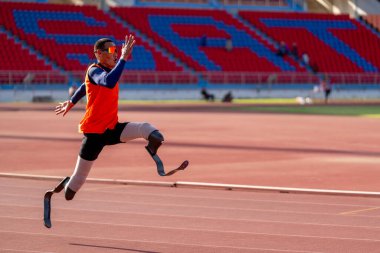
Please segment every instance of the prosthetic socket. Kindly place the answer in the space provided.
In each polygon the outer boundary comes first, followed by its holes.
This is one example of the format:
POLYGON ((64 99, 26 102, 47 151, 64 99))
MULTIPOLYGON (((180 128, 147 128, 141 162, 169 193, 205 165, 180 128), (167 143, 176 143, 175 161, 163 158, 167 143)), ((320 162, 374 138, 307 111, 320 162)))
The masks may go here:
POLYGON ((161 146, 164 139, 163 135, 157 130, 155 130, 149 135, 148 140, 149 141, 147 146, 146 147, 149 152, 152 156, 156 154, 159 147, 161 146))

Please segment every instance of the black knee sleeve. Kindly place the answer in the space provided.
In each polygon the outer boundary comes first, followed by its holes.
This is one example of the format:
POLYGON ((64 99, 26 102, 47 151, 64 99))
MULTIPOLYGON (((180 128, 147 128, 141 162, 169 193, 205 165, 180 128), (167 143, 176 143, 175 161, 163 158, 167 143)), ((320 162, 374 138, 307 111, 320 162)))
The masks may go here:
POLYGON ((68 200, 72 200, 74 197, 76 193, 76 192, 72 190, 68 187, 67 188, 65 191, 65 199, 68 200))
POLYGON ((148 139, 149 143, 148 143, 147 147, 152 155, 154 155, 156 154, 159 147, 161 146, 164 139, 163 135, 157 130, 155 130, 149 135, 148 139))

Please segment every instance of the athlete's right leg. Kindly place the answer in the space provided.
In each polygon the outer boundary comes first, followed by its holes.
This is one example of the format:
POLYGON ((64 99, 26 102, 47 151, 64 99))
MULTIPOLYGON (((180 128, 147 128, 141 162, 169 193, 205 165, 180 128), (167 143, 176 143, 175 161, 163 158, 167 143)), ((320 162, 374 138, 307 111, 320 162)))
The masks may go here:
POLYGON ((162 134, 152 125, 148 123, 134 122, 129 122, 125 127, 122 132, 120 136, 120 140, 123 142, 126 142, 134 139, 141 138, 148 140, 148 145, 146 146, 149 151, 152 155, 156 154, 158 149, 161 145, 164 140, 164 138, 162 134))

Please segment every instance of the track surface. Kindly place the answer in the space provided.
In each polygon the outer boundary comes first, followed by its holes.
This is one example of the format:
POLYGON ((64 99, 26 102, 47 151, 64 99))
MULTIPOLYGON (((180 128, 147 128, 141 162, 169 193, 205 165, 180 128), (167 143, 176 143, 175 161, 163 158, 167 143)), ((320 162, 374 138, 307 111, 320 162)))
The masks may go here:
MULTIPOLYGON (((380 200, 375 198, 325 196, 177 188, 111 185, 87 183, 72 202, 65 201, 62 194, 53 196, 52 229, 46 229, 42 222, 42 198, 45 191, 54 187, 57 182, 53 181, 0 178, 0 252, 288 252, 380 252, 380 200)), ((166 140, 159 152, 167 168, 173 168, 187 158, 190 162, 189 169, 168 178, 158 177, 153 162, 145 150, 143 141, 136 141, 105 148, 90 174, 91 178, 109 178, 130 180, 181 181, 347 190, 380 191, 379 177, 380 151, 380 119, 352 117, 309 116, 223 112, 223 109, 207 108, 184 109, 172 107, 164 109, 132 108, 119 112, 120 121, 148 121, 157 126, 164 134, 166 140)), ((72 111, 64 118, 54 115, 52 107, 30 105, 23 108, 7 105, 0 108, 0 172, 63 176, 71 175, 81 141, 81 135, 76 132, 77 124, 83 114, 81 110, 72 111)))
POLYGON ((380 252, 380 199, 286 194, 277 194, 213 190, 185 189, 176 188, 88 184, 85 190, 81 191, 75 200, 70 202, 65 201, 62 194, 53 196, 52 229, 45 229, 42 220, 42 198, 44 190, 52 186, 52 182, 20 179, 9 179, 0 178, 1 191, 0 196, 0 252, 7 252, 185 252, 358 252, 380 252))
MULTIPOLYGON (((380 151, 380 120, 372 118, 350 117, 242 113, 223 112, 223 107, 197 108, 192 109, 172 106, 161 110, 153 105, 146 107, 126 106, 127 110, 121 110, 119 114, 120 121, 149 121, 162 131, 165 137, 165 142, 158 152, 168 170, 174 168, 185 160, 190 160, 189 169, 184 173, 178 173, 169 179, 172 181, 185 181, 291 187, 370 191, 380 191, 379 177, 380 151)), ((83 110, 72 111, 65 117, 54 115, 53 105, 29 105, 28 110, 21 110, 16 106, 4 106, 6 110, 0 110, 0 172, 66 176, 72 173, 81 143, 82 135, 77 132, 77 125, 83 115, 83 110)), ((146 142, 140 140, 123 144, 106 147, 95 164, 89 177, 163 181, 169 180, 156 175, 154 163, 145 149, 146 142)))

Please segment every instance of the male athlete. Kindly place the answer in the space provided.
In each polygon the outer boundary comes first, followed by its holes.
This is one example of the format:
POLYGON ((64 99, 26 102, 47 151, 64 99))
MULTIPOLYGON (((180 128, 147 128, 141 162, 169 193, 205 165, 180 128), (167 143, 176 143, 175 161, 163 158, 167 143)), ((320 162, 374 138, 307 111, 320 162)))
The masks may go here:
POLYGON ((118 102, 119 86, 118 81, 135 44, 135 40, 133 35, 125 36, 125 43, 122 44, 121 55, 119 59, 115 43, 110 38, 103 38, 98 40, 94 46, 94 53, 98 63, 90 65, 87 70, 84 83, 78 88, 70 100, 61 103, 56 107, 55 111, 57 115, 63 113, 64 117, 70 110, 82 97, 87 96, 87 104, 85 114, 79 125, 79 131, 84 134, 82 145, 77 160, 75 169, 71 177, 68 177, 58 184, 55 189, 47 192, 44 199, 44 218, 45 226, 51 228, 50 215, 50 200, 53 193, 57 193, 64 189, 66 200, 72 200, 75 195, 85 182, 93 164, 102 150, 107 145, 112 145, 129 141, 138 138, 143 138, 149 140, 146 149, 156 163, 158 172, 162 176, 172 175, 179 170, 185 169, 188 165, 188 161, 183 162, 180 167, 172 171, 165 173, 163 165, 160 159, 156 153, 164 140, 163 136, 155 127, 148 123, 132 122, 118 123, 118 102))

